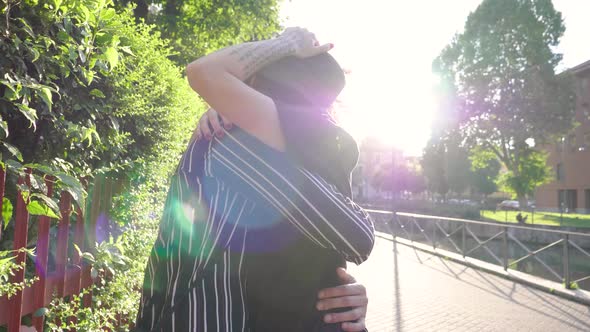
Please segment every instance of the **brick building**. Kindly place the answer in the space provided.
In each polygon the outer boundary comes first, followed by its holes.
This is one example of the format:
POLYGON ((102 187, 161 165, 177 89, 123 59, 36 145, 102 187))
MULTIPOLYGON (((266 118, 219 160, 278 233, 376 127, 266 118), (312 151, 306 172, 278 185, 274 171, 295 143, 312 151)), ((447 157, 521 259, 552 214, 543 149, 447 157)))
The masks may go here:
POLYGON ((560 142, 547 148, 549 155, 548 164, 552 167, 554 174, 552 182, 538 188, 536 195, 536 205, 538 209, 549 211, 559 211, 561 206, 565 212, 590 213, 590 60, 569 70, 575 76, 577 93, 576 120, 579 125, 566 137, 560 142))

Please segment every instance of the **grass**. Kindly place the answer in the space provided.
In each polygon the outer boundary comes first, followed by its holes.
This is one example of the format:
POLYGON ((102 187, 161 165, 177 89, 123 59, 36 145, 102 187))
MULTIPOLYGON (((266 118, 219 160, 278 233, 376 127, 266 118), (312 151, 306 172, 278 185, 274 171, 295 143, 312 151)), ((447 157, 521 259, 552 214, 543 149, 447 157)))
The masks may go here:
POLYGON ((526 224, 548 225, 552 226, 579 227, 590 228, 590 214, 568 214, 564 213, 562 218, 559 213, 541 212, 535 212, 534 215, 530 212, 520 211, 522 212, 514 211, 496 211, 482 210, 481 215, 484 220, 491 221, 504 222, 517 223, 516 217, 518 213, 521 213, 523 217, 527 216, 526 224))

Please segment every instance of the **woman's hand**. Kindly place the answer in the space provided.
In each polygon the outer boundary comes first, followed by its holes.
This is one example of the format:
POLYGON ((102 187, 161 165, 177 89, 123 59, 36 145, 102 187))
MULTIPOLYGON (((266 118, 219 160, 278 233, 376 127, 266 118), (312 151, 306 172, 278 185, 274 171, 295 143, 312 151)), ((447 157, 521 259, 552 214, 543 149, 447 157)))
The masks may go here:
POLYGON ((329 313, 324 316, 324 321, 328 323, 342 323, 342 327, 344 331, 363 331, 365 328, 365 318, 367 311, 368 299, 366 294, 366 290, 364 286, 356 282, 355 278, 349 274, 342 268, 338 268, 337 273, 343 285, 331 288, 321 290, 318 295, 319 300, 316 305, 318 310, 327 310, 337 308, 345 308, 352 307, 349 311, 337 313, 329 313))
POLYGON ((320 44, 314 34, 303 28, 297 27, 289 27, 278 38, 289 41, 293 48, 293 55, 300 58, 305 58, 315 56, 327 52, 333 48, 333 44, 329 43, 320 46, 320 44))
POLYGON ((227 130, 232 129, 232 123, 228 119, 221 115, 211 108, 209 108, 207 112, 202 115, 192 136, 191 141, 196 140, 203 138, 209 140, 215 135, 218 137, 223 137, 224 132, 223 127, 227 130))

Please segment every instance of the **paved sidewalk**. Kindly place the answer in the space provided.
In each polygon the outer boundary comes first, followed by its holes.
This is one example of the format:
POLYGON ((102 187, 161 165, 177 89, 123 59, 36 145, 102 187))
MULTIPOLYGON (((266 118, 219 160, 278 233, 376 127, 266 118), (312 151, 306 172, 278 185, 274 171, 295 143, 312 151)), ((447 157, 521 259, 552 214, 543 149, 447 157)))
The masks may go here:
POLYGON ((396 246, 397 255, 394 255, 392 241, 378 239, 370 259, 359 267, 350 266, 350 270, 358 280, 367 286, 370 301, 367 322, 369 332, 392 331, 498 331, 504 332, 521 331, 590 331, 590 308, 520 284, 492 275, 398 244, 396 246))

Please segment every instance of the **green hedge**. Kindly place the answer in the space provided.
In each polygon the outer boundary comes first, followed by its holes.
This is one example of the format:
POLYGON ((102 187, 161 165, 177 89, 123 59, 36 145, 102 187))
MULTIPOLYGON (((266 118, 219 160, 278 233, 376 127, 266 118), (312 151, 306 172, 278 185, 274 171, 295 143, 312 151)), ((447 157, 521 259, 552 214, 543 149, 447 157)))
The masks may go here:
MULTIPOLYGON (((59 331, 68 329, 66 317, 76 315, 78 330, 98 330, 106 326, 119 331, 127 327, 114 328, 116 314, 129 321, 134 321, 145 264, 155 237, 167 189, 168 177, 175 166, 205 105, 190 89, 178 64, 218 47, 244 40, 268 37, 278 29, 277 0, 254 0, 225 2, 197 1, 175 1, 178 7, 151 21, 159 26, 145 25, 130 8, 124 8, 125 1, 99 0, 0 0, 0 132, 1 164, 10 172, 1 226, 4 230, 0 243, 0 258, 7 257, 10 253, 1 250, 10 247, 13 227, 11 205, 16 200, 15 180, 26 165, 34 169, 32 186, 20 188, 32 194, 29 211, 37 215, 58 214, 56 200, 46 197, 42 176, 50 173, 57 177, 56 190, 68 189, 81 206, 86 195, 76 178, 101 174, 127 178, 131 184, 123 193, 115 197, 111 218, 123 231, 121 235, 98 244, 95 254, 86 253, 82 256, 94 264, 93 273, 110 277, 93 287, 93 308, 74 310, 79 303, 77 296, 70 301, 55 300, 49 308, 38 312, 47 315, 46 330, 59 331), (160 31, 176 39, 173 43, 161 37, 160 31), (57 317, 64 325, 54 325, 57 317), (175 21, 175 12, 183 14, 175 21)), ((12 261, 0 259, 0 279, 6 281, 4 277, 17 267, 12 261)), ((23 285, 2 284, 0 292, 11 293, 23 285)), ((29 234, 29 239, 34 242, 35 234, 29 234)))

